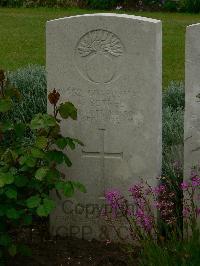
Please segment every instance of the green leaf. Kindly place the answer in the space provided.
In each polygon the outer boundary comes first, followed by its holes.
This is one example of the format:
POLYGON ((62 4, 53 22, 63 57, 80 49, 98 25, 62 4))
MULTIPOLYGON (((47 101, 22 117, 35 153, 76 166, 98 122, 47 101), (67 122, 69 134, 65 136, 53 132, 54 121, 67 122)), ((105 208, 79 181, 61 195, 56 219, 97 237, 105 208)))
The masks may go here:
POLYGON ((17 187, 22 187, 26 186, 26 185, 28 182, 28 178, 22 175, 17 175, 16 177, 15 175, 15 179, 14 182, 17 187))
POLYGON ((34 195, 36 196, 32 196, 26 200, 27 207, 31 209, 34 208, 38 207, 41 201, 41 199, 39 195, 34 195))
POLYGON ((11 173, 7 172, 6 174, 5 172, 5 184, 9 184, 8 185, 13 183, 14 181, 14 177, 11 173))
POLYGON ((71 181, 67 181, 69 182, 64 182, 63 188, 63 192, 66 197, 72 197, 74 194, 74 187, 71 181))
POLYGON ((63 152, 55 150, 51 150, 53 151, 48 151, 46 154, 46 159, 51 162, 53 161, 59 164, 63 163, 64 159, 64 155, 63 152))
POLYGON ((67 137, 66 138, 64 137, 57 139, 55 143, 58 147, 59 148, 63 150, 66 146, 69 146, 73 151, 75 148, 75 143, 76 141, 74 139, 67 137))
POLYGON ((50 213, 55 207, 55 202, 51 199, 45 198, 44 197, 43 204, 45 207, 46 211, 50 213))
POLYGON ((23 137, 25 132, 26 126, 24 123, 19 123, 15 125, 15 134, 17 138, 19 138, 23 137))
POLYGON ((6 247, 10 246, 11 244, 11 239, 9 235, 5 233, 4 233, 0 235, 0 245, 6 247))
POLYGON ((1 175, 0 178, 0 188, 4 187, 5 185, 4 179, 1 178, 1 175))
POLYGON ((52 116, 48 114, 37 114, 32 120, 30 124, 30 128, 33 130, 44 129, 48 129, 50 127, 55 127, 56 125, 56 119, 52 116))
POLYGON ((84 146, 83 142, 82 142, 79 140, 75 138, 72 140, 81 146, 84 146))
POLYGON ((10 254, 13 258, 17 253, 17 246, 13 244, 8 248, 9 255, 10 254))
POLYGON ((5 172, 7 173, 0 173, 0 188, 5 186, 6 185, 12 184, 14 181, 14 176, 9 172, 5 172))
MULTIPOLYGON (((1 217, 5 216, 7 208, 8 207, 2 204, 0 204, 0 217, 1 217)), ((0 218, 0 220, 1 220, 1 219, 0 218)))
POLYGON ((44 158, 44 154, 45 155, 43 151, 37 148, 32 148, 31 151, 32 156, 35 158, 39 158, 40 159, 44 158))
POLYGON ((73 181, 72 184, 73 182, 74 187, 80 191, 80 192, 84 193, 88 192, 87 191, 84 185, 77 181, 73 181))
POLYGON ((72 163, 68 156, 64 154, 63 157, 64 155, 64 160, 68 167, 71 167, 72 165, 72 163))
POLYGON ((36 139, 36 141, 35 146, 40 149, 42 149, 46 148, 48 141, 48 139, 46 137, 42 136, 38 136, 36 139))
POLYGON ((68 143, 69 142, 65 139, 67 138, 62 137, 62 138, 57 139, 55 143, 58 147, 59 148, 63 150, 67 145, 68 143))
POLYGON ((62 181, 58 181, 55 185, 55 188, 58 190, 63 190, 64 188, 64 184, 66 184, 62 181))
POLYGON ((16 190, 12 188, 8 188, 5 192, 6 196, 10 199, 17 199, 17 191, 16 190))
POLYGON ((47 178, 48 182, 51 182, 49 183, 53 182, 53 183, 60 178, 60 172, 56 169, 50 169, 50 172, 49 170, 46 176, 46 180, 47 178))
POLYGON ((20 215, 18 211, 14 208, 11 208, 7 210, 6 213, 7 218, 11 219, 16 220, 20 218, 20 215))
POLYGON ((46 212, 44 205, 40 205, 37 209, 36 212, 38 216, 42 217, 46 217, 50 214, 46 212))
POLYGON ((19 246, 18 244, 17 251, 23 255, 24 256, 30 257, 32 254, 31 249, 25 245, 21 244, 19 246))
POLYGON ((73 104, 69 102, 65 102, 67 103, 62 103, 59 107, 58 109, 59 113, 62 118, 67 119, 69 117, 70 117, 74 120, 78 119, 77 118, 77 110, 73 104))
POLYGON ((68 138, 67 137, 69 148, 70 146, 71 150, 74 150, 75 148, 75 144, 73 140, 74 139, 68 138))
POLYGON ((21 165, 25 165, 31 168, 33 168, 36 164, 37 161, 35 160, 37 159, 32 156, 28 155, 23 155, 25 156, 21 156, 19 159, 20 166, 21 165))
POLYGON ((32 224, 32 216, 30 215, 26 215, 23 217, 23 221, 25 225, 29 225, 32 224))
POLYGON ((43 217, 47 217, 55 207, 55 202, 52 200, 45 198, 43 201, 43 205, 39 205, 36 211, 38 215, 38 216, 43 217))
POLYGON ((0 99, 0 112, 4 113, 8 111, 12 108, 12 100, 10 99, 0 99))
POLYGON ((49 170, 49 168, 47 167, 42 167, 38 169, 37 170, 35 174, 35 178, 39 180, 43 180, 43 179, 47 174, 49 170))

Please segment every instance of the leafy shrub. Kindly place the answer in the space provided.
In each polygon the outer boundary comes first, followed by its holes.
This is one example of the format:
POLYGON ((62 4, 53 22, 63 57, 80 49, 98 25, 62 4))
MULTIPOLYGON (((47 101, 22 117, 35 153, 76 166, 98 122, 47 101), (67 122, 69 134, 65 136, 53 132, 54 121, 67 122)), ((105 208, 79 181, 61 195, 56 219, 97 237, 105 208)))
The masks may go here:
MULTIPOLYGON (((171 180, 170 184, 171 186, 171 190, 175 192, 177 196, 175 202, 177 209, 178 216, 181 217, 182 211, 182 193, 180 190, 179 185, 182 181, 183 175, 183 154, 184 132, 184 108, 185 102, 184 91, 184 87, 182 83, 175 82, 171 82, 169 86, 163 93, 163 118, 162 133, 163 137, 162 165, 162 175, 167 177, 171 180)), ((182 221, 179 217, 179 226, 181 227, 182 221)))
MULTIPOLYGON (((17 252, 24 252, 24 245, 17 245, 15 241, 11 238, 11 233, 16 227, 20 228, 27 225, 30 225, 35 217, 47 217, 54 208, 56 203, 49 197, 50 190, 54 189, 59 197, 63 196, 72 197, 76 189, 85 192, 84 186, 77 181, 66 180, 64 173, 58 170, 57 166, 63 164, 70 167, 72 164, 65 151, 67 149, 75 149, 76 145, 83 145, 79 140, 69 137, 63 137, 60 132, 60 122, 58 115, 64 119, 70 118, 76 121, 77 115, 77 111, 73 104, 68 102, 58 104, 60 96, 55 89, 49 94, 48 99, 52 106, 53 115, 42 113, 37 114, 27 123, 20 121, 13 122, 12 120, 2 118, 0 124, 0 263, 3 256, 7 254, 15 256, 17 252), (27 142, 23 140, 27 131, 32 133, 32 141, 27 142), (9 138, 9 142, 5 141, 9 138)), ((22 100, 19 91, 10 84, 4 72, 0 70, 0 113, 14 112, 16 101, 22 100)))
POLYGON ((15 112, 10 113, 6 115, 10 117, 8 118, 13 121, 30 122, 34 115, 38 113, 46 113, 47 109, 47 101, 46 97, 47 93, 46 76, 45 68, 42 66, 29 65, 28 67, 19 69, 16 71, 8 73, 8 78, 11 84, 16 87, 19 91, 24 101, 18 102, 19 101, 14 102, 14 108, 15 112))
POLYGON ((175 110, 171 107, 167 107, 163 109, 163 145, 166 146, 183 145, 184 123, 184 110, 181 108, 180 107, 176 110, 175 110))
POLYGON ((198 13, 200 12, 200 0, 181 0, 180 2, 180 6, 181 10, 185 12, 198 13))
POLYGON ((117 0, 86 0, 86 4, 89 8, 100 9, 110 9, 115 8, 118 4, 122 2, 123 1, 117 0))
POLYGON ((0 0, 0 6, 17 7, 22 7, 20 6, 29 7, 37 7, 41 6, 46 7, 72 7, 81 6, 82 4, 82 0, 0 0))
POLYGON ((174 110, 181 109, 179 108, 184 109, 185 105, 185 95, 184 86, 182 82, 171 82, 169 86, 164 90, 163 95, 163 106, 164 108, 169 107, 173 109, 174 110))
POLYGON ((177 1, 170 0, 167 0, 163 1, 163 8, 164 10, 173 12, 178 10, 179 8, 179 2, 177 1))

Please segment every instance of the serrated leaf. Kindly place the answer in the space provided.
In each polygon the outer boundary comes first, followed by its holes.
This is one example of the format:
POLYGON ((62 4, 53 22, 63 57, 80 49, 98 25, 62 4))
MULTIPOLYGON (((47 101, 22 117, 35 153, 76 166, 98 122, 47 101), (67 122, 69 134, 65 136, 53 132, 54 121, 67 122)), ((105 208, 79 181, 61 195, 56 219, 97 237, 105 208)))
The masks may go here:
POLYGON ((4 113, 9 111, 12 107, 12 100, 10 99, 0 99, 0 112, 4 113))
POLYGON ((41 199, 39 195, 34 195, 36 196, 32 196, 26 200, 27 207, 31 209, 34 208, 38 207, 41 201, 41 199))
POLYGON ((56 119, 52 116, 48 114, 38 114, 31 120, 30 127, 32 130, 45 129, 49 129, 47 128, 52 127, 56 126, 56 119))
POLYGON ((37 170, 35 174, 35 178, 39 180, 43 180, 43 179, 47 174, 49 170, 49 168, 47 167, 42 167, 38 169, 37 170))
POLYGON ((67 119, 69 117, 70 117, 74 120, 78 119, 77 118, 77 110, 74 105, 70 102, 65 102, 67 103, 62 103, 59 107, 58 109, 59 113, 62 118, 67 119))
POLYGON ((75 142, 77 142, 73 139, 68 137, 64 137, 57 139, 55 143, 58 147, 59 148, 63 150, 66 146, 69 146, 73 151, 75 148, 75 142))
POLYGON ((38 136, 36 139, 35 146, 38 148, 42 149, 46 148, 48 141, 48 139, 46 137, 42 136, 38 136))

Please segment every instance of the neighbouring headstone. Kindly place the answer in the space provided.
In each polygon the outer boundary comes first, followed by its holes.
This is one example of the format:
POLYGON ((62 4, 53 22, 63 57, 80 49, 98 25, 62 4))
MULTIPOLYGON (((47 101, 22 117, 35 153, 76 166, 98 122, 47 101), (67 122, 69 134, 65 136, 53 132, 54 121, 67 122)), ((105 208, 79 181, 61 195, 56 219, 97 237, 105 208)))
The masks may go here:
MULTIPOLYGON (((161 21, 141 17, 117 14, 93 14, 59 19, 47 22, 47 72, 48 90, 57 89, 61 95, 61 101, 70 100, 78 109, 78 120, 62 124, 62 133, 79 139, 86 145, 68 153, 74 166, 65 169, 70 179, 77 180, 83 183, 87 189, 87 194, 77 193, 75 197, 70 199, 57 200, 57 208, 51 216, 51 230, 53 234, 69 235, 89 239, 103 239, 112 238, 112 228, 107 228, 101 217, 101 211, 105 204, 104 191, 111 188, 115 188, 127 193, 129 187, 141 177, 151 184, 155 184, 155 178, 161 174, 161 143, 162 117, 161 113, 162 83, 162 36, 161 21)), ((51 106, 47 110, 51 112, 51 106)))
POLYGON ((191 170, 197 167, 197 173, 200 168, 200 47, 199 43, 200 39, 200 22, 199 24, 187 26, 186 37, 186 60, 185 71, 186 75, 185 86, 185 110, 184 133, 184 179, 186 180, 191 178, 191 170))

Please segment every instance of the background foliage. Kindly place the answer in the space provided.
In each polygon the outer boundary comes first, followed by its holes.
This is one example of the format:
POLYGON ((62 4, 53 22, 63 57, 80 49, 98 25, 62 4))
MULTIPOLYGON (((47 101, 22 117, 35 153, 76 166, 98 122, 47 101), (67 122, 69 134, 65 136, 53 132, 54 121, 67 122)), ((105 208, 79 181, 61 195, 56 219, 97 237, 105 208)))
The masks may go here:
POLYGON ((14 111, 6 116, 13 121, 29 122, 35 114, 40 113, 46 113, 47 99, 46 78, 45 69, 43 66, 31 65, 27 67, 16 70, 18 71, 8 73, 8 77, 10 81, 20 92, 23 98, 22 102, 14 102, 14 111))
POLYGON ((27 7, 82 7, 96 9, 115 9, 118 5, 126 9, 143 10, 161 10, 172 11, 191 12, 196 13, 200 12, 200 0, 160 0, 0 0, 0 6, 9 7, 22 7, 20 6, 27 7))

